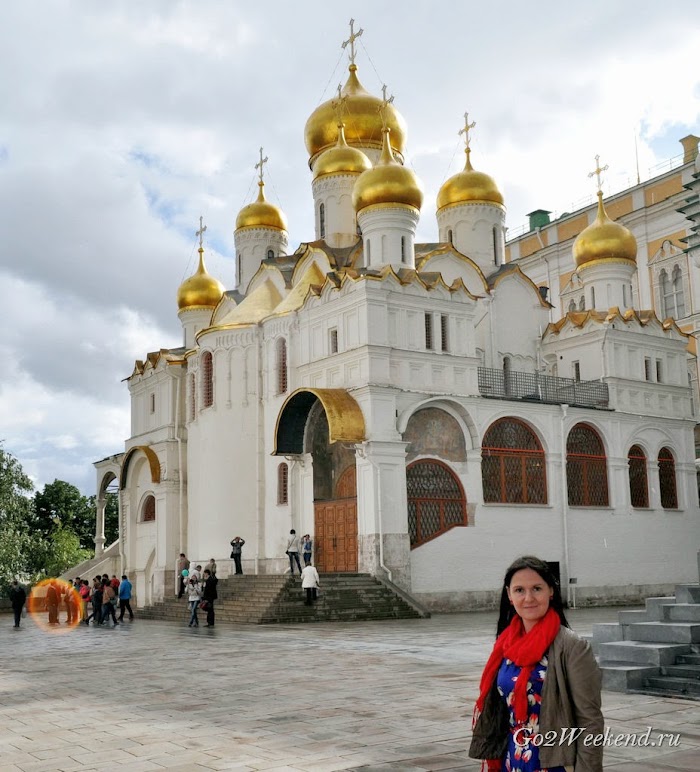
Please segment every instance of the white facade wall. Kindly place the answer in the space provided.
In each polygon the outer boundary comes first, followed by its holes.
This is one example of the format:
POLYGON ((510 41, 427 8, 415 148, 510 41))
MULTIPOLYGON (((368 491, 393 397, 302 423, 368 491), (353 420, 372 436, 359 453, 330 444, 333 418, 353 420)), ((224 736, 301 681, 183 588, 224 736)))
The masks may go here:
POLYGON ((439 241, 443 243, 451 243, 462 253, 473 259, 487 275, 493 272, 504 262, 505 248, 505 209, 500 205, 485 203, 467 203, 445 207, 437 213, 439 241))
POLYGON ((357 240, 357 220, 352 200, 352 193, 358 174, 343 174, 341 175, 327 175, 315 180, 312 185, 312 189, 314 201, 316 239, 324 239, 332 247, 348 247, 354 245, 357 240), (323 218, 321 214, 321 206, 323 206, 323 218), (321 225, 323 220, 323 234, 321 225))
POLYGON ((286 254, 288 245, 288 232, 273 228, 246 227, 238 229, 234 232, 234 237, 236 256, 236 269, 235 288, 246 294, 249 283, 260 267, 261 261, 267 258, 270 252, 274 257, 286 254))
POLYGON ((364 251, 364 266, 371 268, 380 268, 386 265, 391 265, 396 268, 415 268, 415 233, 419 217, 418 211, 410 207, 386 204, 367 207, 358 213, 357 220, 362 232, 364 251))

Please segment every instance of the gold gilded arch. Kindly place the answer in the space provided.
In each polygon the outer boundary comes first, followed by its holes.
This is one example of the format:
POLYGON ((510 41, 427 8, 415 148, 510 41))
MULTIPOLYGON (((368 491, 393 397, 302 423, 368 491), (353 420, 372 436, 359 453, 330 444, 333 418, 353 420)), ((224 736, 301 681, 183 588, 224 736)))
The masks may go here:
POLYGON ((295 455, 303 453, 304 432, 309 413, 316 401, 320 402, 326 414, 329 427, 329 442, 359 443, 365 440, 365 424, 362 410, 354 398, 345 389, 326 389, 300 388, 293 392, 285 401, 278 415, 275 430, 273 455, 295 455))
POLYGON ((122 464, 120 476, 120 490, 125 490, 129 466, 132 458, 138 451, 142 451, 148 460, 151 474, 151 482, 155 484, 160 483, 160 463, 156 454, 150 446, 134 446, 125 455, 122 464))

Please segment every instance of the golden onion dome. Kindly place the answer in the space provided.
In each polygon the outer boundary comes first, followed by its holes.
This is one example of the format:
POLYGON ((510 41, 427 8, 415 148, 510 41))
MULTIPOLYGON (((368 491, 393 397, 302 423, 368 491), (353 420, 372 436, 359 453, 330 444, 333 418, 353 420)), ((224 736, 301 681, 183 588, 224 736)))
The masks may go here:
POLYGON ((313 167, 314 180, 324 176, 338 174, 360 174, 371 168, 371 163, 365 154, 358 149, 349 147, 346 141, 344 130, 344 124, 340 123, 338 127, 338 138, 335 146, 327 149, 321 153, 313 167))
MULTIPOLYGON (((357 76, 357 67, 354 63, 349 66, 349 78, 340 93, 342 104, 346 139, 348 144, 353 147, 381 148, 382 142, 380 109, 384 103, 382 99, 374 96, 365 90, 357 76)), ((335 100, 331 99, 321 104, 307 120, 304 133, 306 147, 310 157, 310 166, 320 152, 335 145, 337 137, 337 127, 338 119, 335 112, 335 100)), ((404 119, 392 104, 386 104, 386 121, 392 132, 391 139, 393 149, 402 159, 406 141, 407 129, 404 119)))
POLYGON ((280 208, 267 201, 264 194, 264 182, 258 181, 259 191, 258 196, 256 201, 243 207, 238 214, 236 221, 236 230, 244 228, 270 228, 285 231, 287 230, 287 222, 286 217, 280 208))
POLYGON ((224 286, 207 272, 204 262, 203 254, 204 250, 200 245, 199 252, 199 264, 196 273, 184 281, 180 286, 177 293, 177 302, 179 310, 204 307, 213 308, 218 304, 224 292, 224 286))
POLYGON ((602 191, 598 191, 598 208, 596 220, 580 233, 573 244, 573 254, 577 269, 598 260, 624 260, 636 263, 637 245, 635 237, 626 227, 610 219, 603 204, 602 191))
POLYGON ((409 206, 419 210, 422 206, 423 198, 422 186, 414 172, 398 163, 393 156, 389 140, 390 128, 383 128, 383 139, 382 152, 379 160, 375 166, 361 174, 353 187, 353 205, 357 213, 368 207, 377 205, 388 204, 409 206))
POLYGON ((471 150, 467 146, 465 167, 462 171, 449 178, 441 187, 437 199, 437 212, 447 207, 467 203, 491 203, 504 206, 504 198, 493 178, 487 174, 474 170, 471 164, 470 157, 471 150))

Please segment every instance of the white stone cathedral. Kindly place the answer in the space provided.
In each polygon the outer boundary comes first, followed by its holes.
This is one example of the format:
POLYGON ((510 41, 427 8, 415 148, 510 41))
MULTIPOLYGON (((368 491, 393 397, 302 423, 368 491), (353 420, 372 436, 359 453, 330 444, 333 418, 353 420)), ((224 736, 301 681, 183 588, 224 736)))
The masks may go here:
POLYGON ((214 556, 226 576, 230 539, 244 537, 243 564, 245 572, 282 573, 287 568, 286 539, 291 528, 314 537, 314 559, 321 572, 368 572, 388 579, 434 610, 468 609, 492 602, 507 564, 518 554, 532 553, 558 565, 564 591, 581 603, 663 594, 675 583, 696 580, 700 524, 694 462, 692 399, 687 380, 687 336, 673 323, 632 305, 637 243, 630 230, 608 218, 600 193, 597 219, 575 238, 572 261, 589 302, 587 312, 569 311, 553 324, 546 291, 505 258, 505 199, 492 177, 472 168, 469 121, 464 124, 465 168, 442 185, 436 207, 438 242, 415 243, 418 217, 432 215, 415 174, 404 165, 406 125, 393 102, 367 92, 359 81, 351 34, 349 76, 339 95, 313 111, 305 128, 315 212, 315 235, 289 253, 286 215, 264 198, 264 158, 260 152, 258 197, 237 214, 235 288, 229 291, 206 271, 200 228, 199 268, 179 289, 177 300, 183 332, 183 347, 149 353, 128 378, 132 409, 131 434, 122 453, 97 463, 98 507, 97 555, 133 576, 139 606, 172 593, 178 553, 203 563, 214 556), (104 492, 115 479, 120 489, 120 540, 105 551, 103 531, 104 492))

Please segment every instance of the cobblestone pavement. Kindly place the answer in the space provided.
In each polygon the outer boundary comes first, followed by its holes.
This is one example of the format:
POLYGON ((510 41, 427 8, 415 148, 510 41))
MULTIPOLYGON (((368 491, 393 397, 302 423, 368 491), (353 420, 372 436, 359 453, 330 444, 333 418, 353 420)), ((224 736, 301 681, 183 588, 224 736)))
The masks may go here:
MULTIPOLYGON (((42 631, 29 620, 16 632, 9 616, 0 616, 0 771, 111 770, 138 772, 149 770, 266 770, 273 772, 477 770, 480 766, 467 758, 471 711, 480 673, 493 640, 494 614, 442 615, 428 620, 283 626, 188 627, 183 625, 137 620, 114 629, 84 627, 60 633, 42 631)), ((613 747, 606 750, 605 767, 617 770, 697 770, 700 745, 700 703, 639 695, 603 694, 606 723, 612 731, 638 734, 652 727, 651 742, 659 732, 681 733, 679 746, 613 747)), ((572 627, 583 634, 589 633, 592 622, 614 619, 615 609, 571 611, 572 627)))

